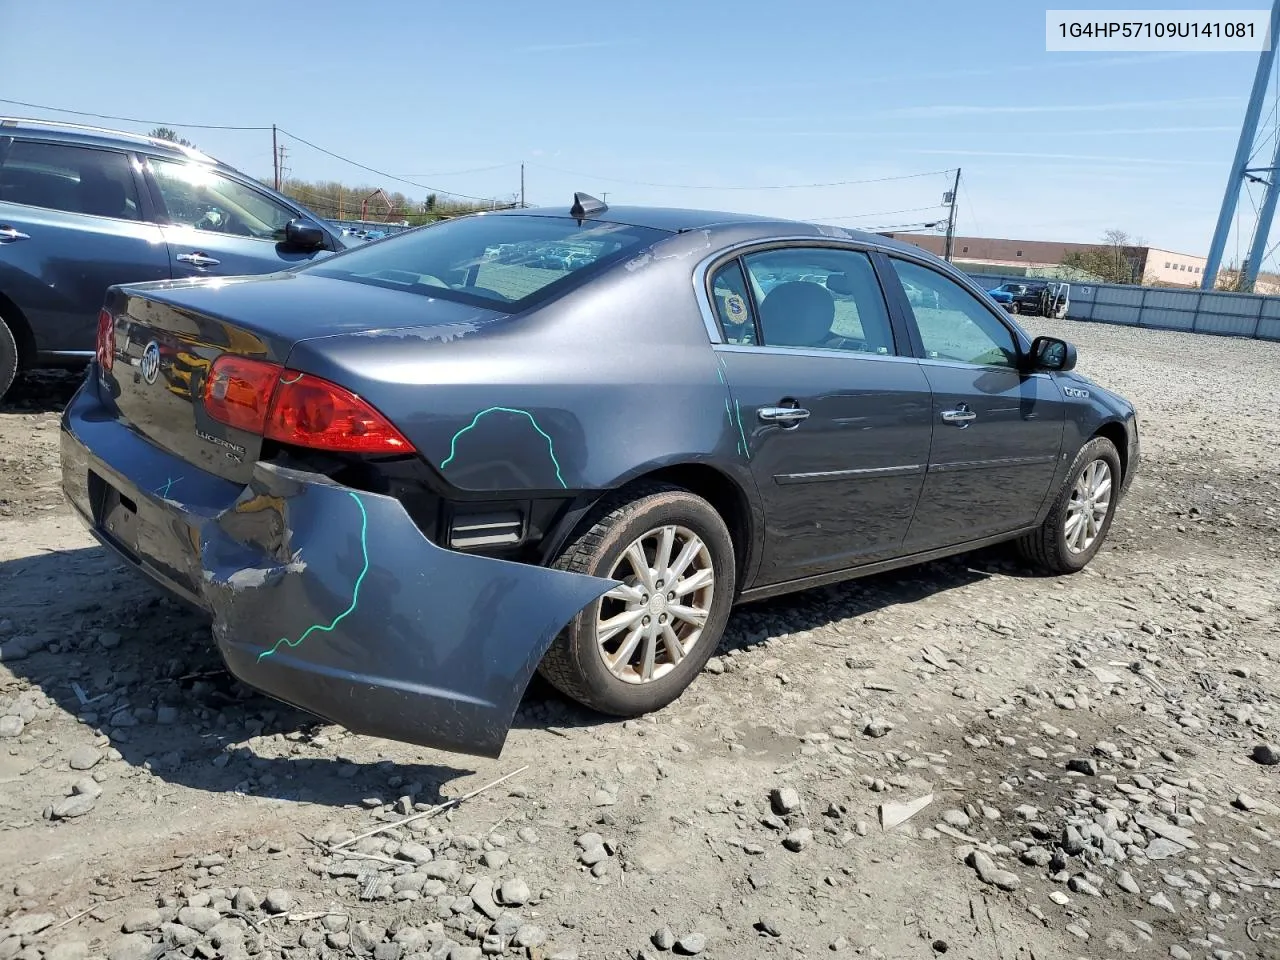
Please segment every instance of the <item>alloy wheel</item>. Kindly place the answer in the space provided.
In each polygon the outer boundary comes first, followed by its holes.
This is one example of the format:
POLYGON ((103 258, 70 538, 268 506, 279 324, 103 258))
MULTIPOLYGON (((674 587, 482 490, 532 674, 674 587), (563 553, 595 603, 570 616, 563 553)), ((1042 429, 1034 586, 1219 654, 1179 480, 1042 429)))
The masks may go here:
POLYGON ((617 679, 634 684, 653 682, 673 670, 700 640, 710 612, 715 586, 715 573, 710 551, 701 538, 690 529, 676 525, 665 525, 642 534, 625 549, 607 576, 622 583, 605 594, 597 605, 596 640, 605 665, 617 679))
POLYGON ((1113 487, 1112 469, 1106 460, 1098 459, 1089 463, 1081 473, 1072 491, 1064 522, 1064 539, 1069 550, 1074 553, 1082 553, 1090 549, 1098 539, 1110 507, 1113 487))

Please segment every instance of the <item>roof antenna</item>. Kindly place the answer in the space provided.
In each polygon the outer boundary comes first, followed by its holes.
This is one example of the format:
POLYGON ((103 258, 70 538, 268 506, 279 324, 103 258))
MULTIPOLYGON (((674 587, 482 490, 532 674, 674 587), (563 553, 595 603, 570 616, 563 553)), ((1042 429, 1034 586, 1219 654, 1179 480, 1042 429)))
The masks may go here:
POLYGON ((579 221, 606 211, 609 207, 601 200, 583 192, 575 192, 573 205, 570 209, 570 215, 579 221))

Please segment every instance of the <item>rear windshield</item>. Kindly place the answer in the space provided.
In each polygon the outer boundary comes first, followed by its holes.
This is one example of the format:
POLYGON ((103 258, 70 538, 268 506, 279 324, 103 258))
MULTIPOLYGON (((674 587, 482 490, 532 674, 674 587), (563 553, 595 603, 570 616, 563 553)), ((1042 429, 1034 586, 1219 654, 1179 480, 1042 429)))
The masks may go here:
POLYGON ((532 215, 483 215, 456 219, 411 231, 310 265, 300 272, 413 292, 512 312, 523 310, 558 295, 614 263, 630 257, 668 235, 662 231, 621 224, 577 221, 569 218, 532 215))

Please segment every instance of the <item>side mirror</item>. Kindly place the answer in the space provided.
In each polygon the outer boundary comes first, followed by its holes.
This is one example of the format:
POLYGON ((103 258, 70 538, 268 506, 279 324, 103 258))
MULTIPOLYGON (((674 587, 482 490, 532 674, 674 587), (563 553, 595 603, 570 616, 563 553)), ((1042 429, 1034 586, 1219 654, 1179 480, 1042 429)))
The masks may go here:
POLYGON ((286 226, 284 244, 293 249, 306 251, 320 249, 324 246, 326 234, 321 227, 313 222, 303 218, 292 219, 286 226))
POLYGON ((1075 347, 1068 342, 1054 337, 1042 336, 1033 340, 1029 362, 1033 371, 1053 371, 1066 372, 1075 368, 1077 360, 1077 352, 1075 347))

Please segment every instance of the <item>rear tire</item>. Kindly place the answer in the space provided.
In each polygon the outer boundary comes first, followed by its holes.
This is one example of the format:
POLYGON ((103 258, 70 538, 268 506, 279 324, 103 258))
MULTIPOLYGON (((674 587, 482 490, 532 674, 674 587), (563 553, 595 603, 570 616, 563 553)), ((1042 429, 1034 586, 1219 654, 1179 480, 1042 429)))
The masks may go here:
POLYGON ((581 611, 556 638, 538 669, 555 688, 599 712, 620 716, 635 716, 656 710, 675 700, 700 672, 721 639, 735 596, 735 560, 733 542, 723 519, 707 501, 682 488, 663 483, 646 483, 610 497, 596 509, 594 522, 568 544, 553 564, 554 568, 622 581, 626 586, 613 590, 581 611))
POLYGON ((1049 513, 1041 527, 1017 541, 1017 546, 1024 559, 1050 574, 1065 574, 1079 572, 1094 558, 1104 542, 1116 510, 1122 479, 1120 459, 1114 445, 1106 437, 1095 437, 1081 448, 1049 513))
POLYGON ((4 320, 0 317, 0 400, 2 400, 16 378, 19 368, 19 354, 17 341, 12 331, 4 320))

